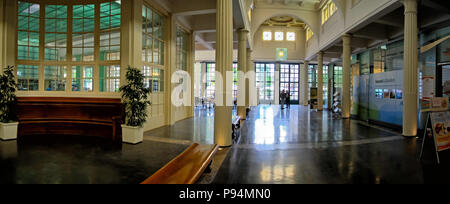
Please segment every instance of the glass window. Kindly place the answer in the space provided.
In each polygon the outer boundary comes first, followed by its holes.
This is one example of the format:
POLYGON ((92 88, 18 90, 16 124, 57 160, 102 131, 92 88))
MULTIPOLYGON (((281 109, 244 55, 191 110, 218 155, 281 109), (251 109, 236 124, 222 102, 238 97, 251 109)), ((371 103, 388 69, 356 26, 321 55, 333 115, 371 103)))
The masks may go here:
POLYGON ((145 78, 144 83, 145 87, 151 89, 153 93, 164 92, 164 70, 156 68, 152 68, 147 66, 144 66, 143 69, 143 73, 145 78))
POLYGON ((50 61, 66 61, 67 45, 67 6, 63 5, 46 5, 45 8, 45 60, 50 61))
POLYGON ((239 64, 235 63, 233 65, 233 96, 234 100, 237 100, 238 84, 238 65, 239 64))
POLYGON ((184 30, 179 27, 177 27, 177 31, 176 50, 176 61, 177 69, 187 71, 187 62, 188 44, 187 46, 188 40, 188 35, 184 30))
POLYGON ((143 66, 144 83, 145 88, 150 88, 150 87, 152 83, 152 71, 151 67, 147 66, 143 66))
POLYGON ((288 32, 287 31, 286 36, 287 41, 295 41, 296 40, 296 36, 295 32, 288 32))
POLYGON ((255 63, 256 75, 256 87, 259 88, 260 96, 260 100, 263 100, 267 102, 270 102, 274 100, 274 92, 275 86, 274 88, 275 72, 275 64, 255 63))
POLYGON ((272 39, 272 32, 268 31, 264 32, 263 33, 263 40, 266 41, 271 41, 272 39))
POLYGON ((321 15, 322 17, 322 24, 324 24, 337 10, 337 8, 335 4, 330 0, 329 0, 322 9, 321 15))
POLYGON ((156 68, 153 68, 152 75, 152 91, 155 93, 160 92, 164 92, 164 70, 156 68))
POLYGON ((207 70, 206 77, 207 75, 206 82, 206 97, 209 98, 215 98, 215 63, 207 63, 207 70))
POLYGON ((39 66, 29 65, 18 65, 17 68, 18 86, 18 90, 21 91, 37 91, 39 88, 39 66))
POLYGON ((275 32, 275 40, 278 41, 283 41, 284 39, 284 32, 275 32))
POLYGON ((75 66, 73 67, 72 68, 72 91, 80 92, 92 92, 93 90, 93 76, 94 68, 91 66, 75 66))
POLYGON ((40 5, 26 2, 18 1, 18 20, 17 37, 18 35, 17 43, 18 47, 17 50, 17 54, 18 60, 39 60, 39 51, 40 37, 39 33, 40 27, 40 5))
POLYGON ((397 42, 392 44, 387 45, 386 58, 386 65, 385 69, 386 72, 390 71, 399 70, 403 70, 403 65, 404 63, 403 56, 404 58, 403 54, 404 44, 402 40, 401 42, 397 42))
POLYGON ((44 72, 45 80, 44 86, 46 91, 66 91, 67 66, 45 66, 44 72))
MULTIPOLYGON (((67 84, 67 75, 72 76, 72 87, 66 90, 93 92, 94 80, 100 84, 100 92, 116 92, 120 84, 120 67, 101 64, 97 65, 77 65, 87 62, 120 60, 120 36, 121 14, 121 0, 87 1, 78 1, 64 5, 64 3, 53 4, 49 1, 42 1, 42 3, 30 3, 24 0, 18 1, 17 30, 17 62, 18 66, 17 73, 20 78, 20 91, 65 91, 67 84), (101 72, 100 78, 94 78, 94 68, 101 72), (100 50, 99 56, 94 54, 94 50, 100 50), (44 53, 39 53, 41 48, 44 53)), ((121 64, 120 63, 108 63, 110 64, 121 64)))
POLYGON ((370 74, 370 51, 366 51, 360 55, 360 69, 361 75, 368 74, 370 74))
POLYGON ((73 5, 73 16, 72 25, 73 29, 72 40, 72 55, 73 61, 94 61, 94 32, 95 14, 94 16, 95 8, 95 4, 90 4, 86 5, 73 5))
POLYGON ((296 103, 299 99, 299 65, 297 64, 280 64, 280 91, 289 91, 290 95, 291 95, 290 100, 296 103))
POLYGON ((121 14, 121 5, 119 0, 114 2, 108 2, 100 4, 100 60, 104 61, 109 60, 120 60, 120 36, 121 14))
POLYGON ((334 66, 334 87, 337 88, 342 88, 342 81, 343 83, 342 79, 343 73, 342 66, 334 66))
POLYGON ((120 66, 118 65, 113 65, 111 66, 100 66, 100 81, 99 86, 100 92, 119 92, 120 86, 120 66))
POLYGON ((148 63, 159 65, 164 65, 164 48, 165 44, 164 37, 164 27, 165 17, 161 15, 149 8, 143 5, 142 16, 143 21, 142 28, 143 26, 142 45, 142 61, 148 63))

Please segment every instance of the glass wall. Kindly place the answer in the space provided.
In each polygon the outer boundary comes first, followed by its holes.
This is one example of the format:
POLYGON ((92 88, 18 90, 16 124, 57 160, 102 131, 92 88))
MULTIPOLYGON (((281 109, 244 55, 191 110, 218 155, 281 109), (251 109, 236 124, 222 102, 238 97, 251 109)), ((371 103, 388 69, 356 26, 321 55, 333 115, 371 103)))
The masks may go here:
POLYGON ((187 67, 188 39, 188 35, 181 27, 177 26, 177 31, 176 50, 176 65, 178 70, 180 70, 187 71, 187 67))
POLYGON ((256 73, 256 86, 259 90, 259 94, 260 100, 264 103, 273 103, 274 101, 274 96, 275 88, 274 84, 275 80, 275 64, 271 63, 255 63, 256 73))
POLYGON ((73 1, 69 3, 65 2, 47 1, 40 2, 39 1, 17 1, 17 55, 16 60, 19 91, 40 91, 101 92, 117 92, 120 85, 120 46, 121 0, 89 1, 73 1))
MULTIPOLYGON (((164 47, 166 42, 165 40, 165 24, 166 18, 154 10, 150 8, 143 4, 142 11, 142 52, 143 72, 145 79, 144 83, 145 87, 150 88, 153 94, 154 93, 164 92, 165 87, 164 86, 165 80, 164 82, 165 72, 164 68, 165 62, 165 56, 164 47)), ((185 70, 185 65, 184 69, 179 62, 179 59, 177 55, 177 62, 176 64, 178 69, 185 70)), ((178 43, 177 46, 178 49, 178 43)))
POLYGON ((284 90, 290 92, 291 98, 290 97, 291 103, 298 104, 299 102, 299 64, 280 64, 280 93, 284 90))
MULTIPOLYGON (((206 63, 206 97, 209 98, 215 98, 215 87, 216 83, 215 79, 216 64, 214 63, 206 63)), ((233 96, 234 100, 237 100, 238 82, 238 65, 237 63, 233 63, 233 71, 232 69, 233 75, 233 96)))

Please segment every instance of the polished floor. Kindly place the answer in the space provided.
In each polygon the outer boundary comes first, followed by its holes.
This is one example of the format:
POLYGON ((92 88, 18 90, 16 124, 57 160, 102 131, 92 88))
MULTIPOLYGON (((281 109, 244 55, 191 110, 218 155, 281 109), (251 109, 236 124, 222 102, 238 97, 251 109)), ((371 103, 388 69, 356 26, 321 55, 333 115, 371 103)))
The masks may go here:
MULTIPOLYGON (((279 106, 262 105, 253 108, 248 118, 242 125, 239 139, 231 148, 222 150, 213 163, 213 174, 203 175, 199 183, 228 184, 331 184, 363 183, 367 184, 428 183, 450 183, 450 152, 441 152, 441 165, 436 164, 434 151, 428 147, 422 161, 418 159, 420 143, 416 138, 404 138, 397 132, 352 120, 333 120, 330 113, 310 111, 304 106, 293 106, 288 110, 280 110, 279 106)), ((183 120, 172 126, 159 128, 145 133, 144 142, 138 145, 130 145, 124 144, 116 145, 81 137, 71 138, 64 137, 24 138, 17 141, 0 141, 0 184, 23 183, 59 183, 104 184, 113 183, 136 184, 142 181, 186 149, 193 142, 212 144, 214 140, 214 112, 210 109, 196 109, 195 118, 183 120)))
POLYGON ((145 141, 138 145, 118 144, 111 144, 102 140, 98 140, 90 138, 76 137, 77 138, 59 136, 61 137, 46 137, 24 138, 18 141, 0 141, 0 184, 137 184, 143 181, 175 157, 186 149, 188 145, 164 143, 149 141, 145 141))
POLYGON ((328 112, 312 112, 301 106, 292 106, 290 110, 281 110, 276 106, 260 106, 251 112, 249 118, 242 128, 240 141, 231 148, 213 183, 220 184, 336 184, 363 183, 367 184, 428 183, 450 183, 450 156, 448 152, 441 153, 442 165, 436 164, 432 150, 428 149, 423 161, 418 160, 418 153, 420 145, 415 138, 409 139, 402 137, 399 133, 351 120, 333 120, 328 112))

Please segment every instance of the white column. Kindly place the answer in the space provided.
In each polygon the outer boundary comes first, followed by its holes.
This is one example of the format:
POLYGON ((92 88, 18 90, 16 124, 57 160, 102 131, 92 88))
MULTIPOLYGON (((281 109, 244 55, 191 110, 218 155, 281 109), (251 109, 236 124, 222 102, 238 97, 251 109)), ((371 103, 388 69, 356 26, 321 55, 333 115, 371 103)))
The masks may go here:
POLYGON ((275 69, 274 86, 275 90, 274 91, 274 103, 275 105, 279 105, 280 93, 283 90, 280 90, 280 74, 279 76, 280 68, 280 63, 276 63, 275 65, 275 69))
POLYGON ((309 88, 308 79, 309 61, 304 61, 304 68, 302 70, 303 79, 304 79, 302 83, 303 95, 303 104, 304 106, 308 106, 309 96, 309 88))
POLYGON ((402 2, 405 8, 405 16, 404 43, 404 88, 403 111, 403 136, 417 136, 418 106, 418 34, 417 11, 417 0, 403 0, 402 2))
MULTIPOLYGON (((250 80, 246 80, 246 108, 250 110, 249 111, 251 110, 250 105, 250 90, 256 90, 256 87, 255 89, 256 84, 254 82, 251 84, 250 85, 250 80)), ((247 48, 247 61, 246 59, 247 64, 246 69, 246 73, 247 73, 251 71, 255 71, 255 70, 252 59, 252 50, 249 48, 247 48)))
POLYGON ((201 92, 200 96, 203 98, 206 97, 206 70, 207 68, 206 63, 201 63, 201 89, 200 94, 201 92))
MULTIPOLYGON (((246 69, 247 63, 247 38, 249 31, 244 29, 238 30, 238 71, 243 71, 241 72, 246 73, 247 67, 246 69)), ((246 88, 239 87, 239 85, 238 86, 238 95, 237 93, 238 102, 237 113, 243 121, 244 120, 246 119, 246 106, 239 106, 239 100, 243 98, 245 99, 247 94, 243 92, 246 91, 246 88)), ((243 79, 244 81, 242 81, 242 79, 238 77, 238 84, 245 84, 245 78, 243 79)), ((246 104, 241 104, 244 105, 246 104)))
POLYGON ((323 110, 323 57, 324 53, 322 52, 323 51, 319 52, 317 57, 318 61, 318 77, 317 75, 318 83, 318 110, 321 111, 323 110))
POLYGON ((195 105, 194 85, 195 64, 195 34, 191 32, 190 34, 189 32, 188 38, 189 42, 188 43, 188 56, 189 70, 189 74, 191 77, 191 102, 190 106, 186 107, 187 111, 187 117, 194 117, 195 105))
POLYGON ((223 101, 219 102, 216 96, 216 104, 224 104, 221 106, 215 106, 215 118, 214 125, 215 143, 222 147, 228 147, 232 145, 232 107, 227 105, 226 101, 227 97, 231 97, 232 94, 226 92, 232 91, 226 89, 227 76, 226 71, 232 71, 233 59, 233 1, 227 0, 217 0, 216 26, 217 30, 216 59, 216 71, 222 74, 224 83, 222 91, 216 88, 216 95, 221 93, 223 97, 223 101))
POLYGON ((350 73, 351 51, 351 36, 347 34, 346 34, 342 36, 343 42, 343 62, 342 91, 342 117, 346 119, 350 118, 350 102, 351 104, 350 97, 350 73))

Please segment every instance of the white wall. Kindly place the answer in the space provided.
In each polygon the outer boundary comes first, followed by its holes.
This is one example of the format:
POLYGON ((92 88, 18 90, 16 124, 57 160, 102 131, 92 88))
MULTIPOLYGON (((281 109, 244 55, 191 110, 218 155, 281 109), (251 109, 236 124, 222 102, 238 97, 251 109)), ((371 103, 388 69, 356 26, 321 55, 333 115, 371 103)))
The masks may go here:
MULTIPOLYGON (((316 39, 319 43, 312 42, 308 45, 306 53, 306 59, 313 59, 317 53, 332 44, 341 39, 342 35, 347 33, 364 23, 374 18, 384 10, 397 3, 398 3, 398 0, 362 0, 358 1, 350 0, 334 1, 338 2, 339 10, 326 22, 319 27, 320 33, 314 33, 316 39)), ((320 20, 320 15, 316 16, 320 20)), ((320 10, 316 12, 320 14, 320 10)))
MULTIPOLYGON (((215 62, 216 54, 215 50, 199 50, 195 51, 195 62, 205 62, 203 61, 215 62)), ((236 61, 237 61, 237 57, 238 53, 237 50, 233 50, 233 60, 236 61)))
POLYGON ((301 28, 275 27, 263 26, 258 29, 255 35, 254 41, 255 43, 253 53, 253 60, 269 60, 276 61, 276 48, 288 48, 288 60, 293 61, 300 60, 305 58, 305 39, 306 41, 305 30, 301 28), (274 34, 277 31, 281 31, 285 33, 285 37, 284 41, 279 42, 275 41, 263 41, 262 37, 264 31, 270 31, 274 34), (286 41, 286 32, 296 32, 296 41, 286 41))

